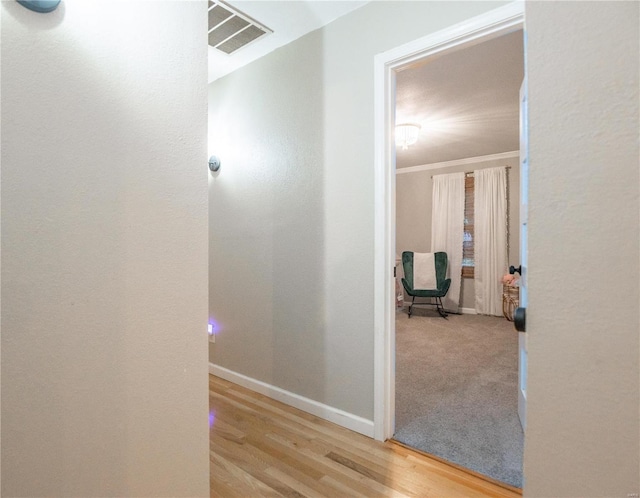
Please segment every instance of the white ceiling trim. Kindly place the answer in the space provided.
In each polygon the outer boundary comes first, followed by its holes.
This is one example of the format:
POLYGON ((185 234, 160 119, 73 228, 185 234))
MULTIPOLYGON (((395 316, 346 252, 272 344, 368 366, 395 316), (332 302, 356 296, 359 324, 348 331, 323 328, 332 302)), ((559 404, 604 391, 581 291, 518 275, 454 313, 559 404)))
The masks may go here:
POLYGON ((396 169, 396 175, 415 172, 431 170, 437 169, 441 169, 482 162, 515 158, 519 158, 519 151, 511 151, 507 152, 473 157, 456 160, 434 163, 403 168, 396 169))

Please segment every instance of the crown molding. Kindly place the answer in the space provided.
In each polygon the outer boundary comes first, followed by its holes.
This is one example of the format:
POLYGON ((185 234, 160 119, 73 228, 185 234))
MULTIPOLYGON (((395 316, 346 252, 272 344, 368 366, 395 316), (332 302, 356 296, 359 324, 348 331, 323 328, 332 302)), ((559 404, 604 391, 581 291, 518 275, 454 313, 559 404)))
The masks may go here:
POLYGON ((454 167, 464 165, 490 161, 515 158, 519 158, 519 151, 511 151, 502 153, 480 156, 450 161, 428 164, 396 169, 396 175, 415 172, 454 167))

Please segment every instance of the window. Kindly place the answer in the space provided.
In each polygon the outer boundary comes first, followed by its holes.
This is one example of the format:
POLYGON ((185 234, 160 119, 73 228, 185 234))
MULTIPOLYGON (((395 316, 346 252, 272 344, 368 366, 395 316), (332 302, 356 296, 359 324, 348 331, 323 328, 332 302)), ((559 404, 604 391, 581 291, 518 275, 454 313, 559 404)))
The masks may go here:
POLYGON ((468 174, 465 178, 465 197, 464 220, 463 250, 462 273, 462 278, 474 278, 474 177, 468 174))

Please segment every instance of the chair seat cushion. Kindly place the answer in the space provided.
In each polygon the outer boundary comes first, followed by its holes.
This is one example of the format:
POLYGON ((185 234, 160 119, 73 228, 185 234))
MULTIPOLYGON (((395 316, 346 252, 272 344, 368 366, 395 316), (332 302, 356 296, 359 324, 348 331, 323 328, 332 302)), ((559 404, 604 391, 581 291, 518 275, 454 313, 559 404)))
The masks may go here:
POLYGON ((436 290, 414 290, 411 295, 417 297, 422 297, 426 298, 431 297, 443 297, 447 294, 446 293, 436 290))

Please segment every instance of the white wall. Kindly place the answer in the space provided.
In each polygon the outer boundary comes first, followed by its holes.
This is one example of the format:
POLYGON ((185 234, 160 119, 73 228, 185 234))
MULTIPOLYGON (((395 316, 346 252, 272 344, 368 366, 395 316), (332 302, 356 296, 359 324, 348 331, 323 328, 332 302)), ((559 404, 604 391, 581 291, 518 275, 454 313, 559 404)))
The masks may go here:
POLYGON ((9 496, 208 496, 207 346, 206 79, 206 2, 127 2, 69 1, 52 14, 36 14, 13 2, 2 2, 2 123, 2 495, 9 496))
POLYGON ((530 233, 528 335, 529 354, 528 425, 525 440, 525 496, 538 497, 635 497, 640 492, 639 395, 639 187, 638 145, 639 121, 639 4, 635 2, 532 2, 527 4, 530 140, 530 233))
POLYGON ((220 366, 369 420, 373 419, 373 256, 374 224, 373 61, 376 54, 496 7, 502 3, 474 2, 381 2, 373 2, 210 85, 210 148, 222 157, 222 171, 210 181, 210 318, 218 324, 216 343, 211 345, 210 360, 220 366))
MULTIPOLYGON (((488 156, 468 164, 458 165, 453 161, 452 166, 433 169, 415 169, 405 172, 401 169, 397 170, 396 182, 396 251, 399 256, 404 251, 427 252, 431 251, 432 201, 433 176, 457 172, 468 172, 480 169, 495 167, 510 167, 508 171, 508 198, 509 246, 508 259, 509 265, 519 265, 519 163, 517 151, 514 158, 506 159, 492 159, 488 156)), ((468 309, 475 309, 475 290, 474 279, 462 278, 460 307, 468 309)), ((405 300, 411 299, 405 292, 405 300)))

